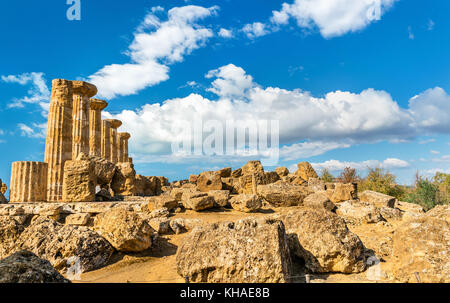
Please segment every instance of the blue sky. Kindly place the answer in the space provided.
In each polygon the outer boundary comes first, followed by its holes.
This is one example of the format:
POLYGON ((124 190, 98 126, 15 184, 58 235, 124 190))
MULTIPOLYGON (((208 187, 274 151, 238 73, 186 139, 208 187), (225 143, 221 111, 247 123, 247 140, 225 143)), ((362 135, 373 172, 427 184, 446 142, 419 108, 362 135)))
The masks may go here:
POLYGON ((189 174, 227 166, 240 167, 249 158, 210 156, 180 158, 170 154, 170 143, 176 135, 169 126, 179 119, 213 118, 221 121, 227 119, 280 119, 280 165, 292 167, 299 161, 310 161, 318 170, 328 166, 336 174, 346 166, 357 167, 364 176, 366 166, 381 166, 396 174, 400 183, 411 184, 416 170, 429 177, 438 170, 450 173, 450 36, 450 1, 386 0, 360 0, 212 1, 139 1, 81 0, 81 21, 68 21, 66 14, 69 5, 63 0, 0 3, 0 24, 3 46, 0 50, 0 177, 8 184, 12 161, 42 161, 44 156, 46 117, 52 78, 82 79, 96 83, 100 96, 110 103, 104 117, 117 117, 125 123, 120 130, 131 132, 130 153, 134 156, 137 172, 146 175, 165 175, 173 180, 186 178, 189 174))

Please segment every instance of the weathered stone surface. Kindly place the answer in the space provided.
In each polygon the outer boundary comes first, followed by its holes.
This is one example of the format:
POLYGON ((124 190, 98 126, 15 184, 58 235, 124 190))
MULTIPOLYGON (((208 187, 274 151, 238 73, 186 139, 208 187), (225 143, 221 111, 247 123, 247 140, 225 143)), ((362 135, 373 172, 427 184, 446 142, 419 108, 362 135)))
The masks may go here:
POLYGON ((96 178, 96 185, 104 187, 110 184, 115 173, 116 169, 116 165, 113 163, 101 157, 91 155, 87 155, 83 153, 80 153, 76 160, 82 160, 89 161, 93 162, 95 178, 96 178))
POLYGON ((17 241, 20 235, 24 231, 24 226, 9 216, 4 216, 0 216, 0 259, 5 258, 12 252, 17 241))
POLYGON ((111 129, 111 124, 110 120, 103 120, 102 122, 101 135, 101 157, 109 161, 111 158, 111 135, 110 137, 111 129))
POLYGON ((192 174, 191 176, 190 174, 189 181, 190 182, 196 184, 198 179, 199 175, 196 175, 192 174))
POLYGON ((1 178, 0 181, 0 193, 4 195, 6 193, 7 189, 8 188, 6 184, 2 182, 1 178))
POLYGON ((89 154, 95 156, 101 157, 102 128, 102 124, 101 113, 108 105, 106 101, 98 99, 90 99, 89 122, 89 154))
POLYGON ((311 177, 308 181, 308 186, 311 190, 315 192, 320 191, 322 191, 326 189, 325 183, 319 178, 315 178, 311 177))
POLYGON ((395 279, 401 282, 418 282, 415 274, 417 271, 420 281, 426 283, 434 283, 438 282, 445 283, 450 283, 450 226, 446 220, 425 216, 418 219, 406 222, 395 230, 393 237, 393 251, 392 255, 393 265, 393 275, 395 279))
POLYGON ((220 207, 227 207, 231 206, 229 201, 230 199, 230 191, 228 190, 217 190, 213 191, 209 191, 208 194, 209 196, 213 197, 215 205, 215 206, 220 207))
POLYGON ((308 270, 318 273, 329 272, 356 273, 364 271, 365 267, 364 247, 358 236, 349 231, 344 220, 335 214, 325 210, 300 207, 272 216, 276 219, 282 220, 285 225, 289 240, 289 244, 291 253, 303 259, 308 270))
POLYGON ((110 138, 110 156, 108 160, 114 163, 118 163, 119 161, 119 143, 118 130, 117 130, 122 124, 123 123, 119 120, 115 119, 109 119, 105 121, 111 122, 110 123, 110 134, 109 132, 110 138))
POLYGON ((126 196, 134 196, 136 193, 136 172, 132 163, 127 162, 125 163, 118 163, 116 167, 117 167, 114 176, 112 180, 111 187, 115 195, 126 196))
POLYGON ((118 133, 118 161, 121 162, 129 162, 129 155, 128 146, 128 142, 131 137, 132 136, 128 133, 124 132, 120 133, 118 133))
POLYGON ((403 216, 403 212, 400 209, 396 208, 386 207, 382 207, 380 208, 379 209, 380 214, 384 219, 391 220, 401 220, 403 216))
POLYGON ((88 224, 89 220, 91 217, 89 213, 79 213, 77 214, 73 214, 66 217, 65 222, 66 224, 70 225, 85 226, 88 224))
POLYGON ((182 197, 182 201, 183 205, 186 209, 190 209, 196 211, 201 211, 213 208, 214 206, 214 198, 210 196, 209 197, 207 193, 199 192, 185 192, 182 197))
POLYGON ((179 206, 179 200, 176 199, 169 195, 165 194, 160 196, 154 197, 151 198, 150 201, 148 205, 148 209, 151 211, 158 209, 165 208, 169 210, 173 210, 179 206))
POLYGON ((335 186, 335 190, 334 188, 333 194, 330 198, 330 199, 333 203, 337 203, 350 200, 356 200, 357 198, 357 184, 351 183, 343 184, 345 183, 336 183, 335 186))
POLYGON ((288 183, 281 182, 267 185, 257 185, 257 191, 258 195, 264 199, 272 205, 276 207, 287 207, 294 206, 303 205, 303 201, 308 193, 304 187, 292 185, 288 183))
POLYGON ((11 179, 10 202, 43 202, 47 200, 47 193, 48 163, 21 161, 12 163, 11 179))
POLYGON ((170 221, 170 226, 173 232, 177 234, 184 233, 184 232, 191 231, 195 228, 203 225, 204 223, 202 220, 198 219, 192 219, 179 218, 171 220, 170 221))
POLYGON ((147 221, 148 223, 151 227, 153 229, 160 235, 164 235, 169 234, 172 230, 170 227, 170 219, 162 217, 156 217, 158 218, 154 218, 147 221))
POLYGON ((42 217, 38 217, 32 220, 31 224, 24 230, 18 238, 14 247, 14 251, 25 249, 31 251, 41 258, 47 259, 59 272, 64 273, 69 266, 68 259, 74 257, 79 259, 81 268, 81 272, 89 271, 100 268, 106 264, 113 252, 113 248, 105 239, 95 232, 85 227, 59 224, 53 220, 42 217))
POLYGON ((380 208, 382 207, 386 207, 395 208, 396 198, 391 196, 380 193, 373 191, 368 191, 368 190, 363 192, 358 195, 361 201, 373 203, 375 206, 380 208))
POLYGON ((6 198, 3 194, 4 193, 0 193, 0 204, 3 204, 8 202, 6 198))
POLYGON ((204 192, 208 192, 212 190, 222 190, 223 186, 221 177, 219 173, 215 172, 205 172, 200 174, 197 180, 197 187, 199 191, 204 192))
POLYGON ((319 191, 317 192, 309 195, 303 200, 303 204, 305 207, 316 208, 324 209, 330 211, 334 210, 337 206, 335 204, 331 202, 326 192, 327 191, 319 191))
POLYGON ((66 161, 64 168, 63 196, 63 200, 67 202, 86 202, 95 201, 95 183, 96 185, 95 168, 94 163, 88 160, 76 160, 74 161, 66 161))
POLYGON ((113 194, 112 190, 109 190, 104 188, 102 189, 96 193, 95 197, 95 201, 100 202, 105 202, 117 200, 112 196, 113 194))
POLYGON ((118 207, 104 213, 97 215, 94 225, 94 229, 107 240, 116 250, 124 252, 139 252, 147 249, 152 245, 151 236, 154 231, 138 214, 122 207, 118 207))
POLYGON ((310 163, 306 162, 302 162, 297 164, 298 168, 298 169, 295 174, 296 175, 300 177, 304 180, 307 181, 311 178, 318 178, 318 176, 314 169, 313 168, 310 163))
POLYGON ((426 216, 431 217, 432 217, 444 220, 448 223, 450 224, 450 205, 438 205, 426 213, 426 216))
POLYGON ((241 194, 257 194, 257 186, 271 184, 276 182, 281 178, 274 172, 266 172, 268 173, 260 172, 256 172, 252 174, 248 174, 244 175, 238 179, 239 183, 234 186, 237 192, 241 194))
POLYGON ((197 228, 188 235, 178 249, 176 258, 177 262, 177 273, 183 277, 189 277, 190 282, 253 283, 270 283, 289 282, 292 274, 292 267, 283 223, 278 221, 264 220, 258 221, 251 219, 234 222, 219 223, 197 228))
POLYGON ((13 254, 2 260, 0 260, 0 283, 70 283, 70 281, 66 279, 52 267, 49 261, 41 259, 31 252, 23 250, 13 254))
POLYGON ((262 202, 261 198, 257 195, 249 194, 241 194, 236 196, 235 196, 230 199, 230 203, 232 208, 238 211, 249 213, 257 211, 262 208, 262 202))
POLYGON ((249 162, 245 164, 242 168, 242 174, 243 176, 247 175, 258 174, 264 174, 264 169, 260 161, 249 161, 249 162))
POLYGON ((289 175, 289 171, 288 168, 284 167, 279 167, 277 168, 276 168, 275 172, 281 177, 287 176, 289 175))
POLYGON ((137 195, 148 196, 154 196, 153 188, 155 187, 153 185, 147 177, 140 175, 136 175, 135 187, 135 191, 137 195))
POLYGON ((374 204, 366 202, 362 202, 355 200, 351 200, 338 204, 336 214, 345 219, 345 221, 355 224, 372 223, 377 223, 384 220, 378 209, 374 204))
POLYGON ((231 177, 232 169, 231 167, 227 167, 229 168, 224 168, 220 170, 217 171, 217 172, 220 176, 222 178, 226 178, 231 177))
POLYGON ((242 168, 238 168, 240 169, 237 169, 233 171, 232 170, 231 177, 232 178, 238 178, 242 176, 243 172, 242 173, 242 168))
POLYGON ((73 128, 73 85, 71 81, 60 79, 54 79, 52 83, 51 99, 48 116, 47 133, 46 141, 44 162, 48 164, 47 201, 52 202, 62 201, 63 191, 63 183, 64 165, 67 160, 72 160, 73 128))

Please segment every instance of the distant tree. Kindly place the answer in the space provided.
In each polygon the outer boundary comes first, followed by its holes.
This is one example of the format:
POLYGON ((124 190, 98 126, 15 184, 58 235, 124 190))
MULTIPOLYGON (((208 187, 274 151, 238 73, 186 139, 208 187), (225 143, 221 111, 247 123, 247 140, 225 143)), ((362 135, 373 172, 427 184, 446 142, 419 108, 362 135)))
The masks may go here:
POLYGON ((369 172, 367 177, 362 180, 359 186, 360 191, 369 190, 378 192, 393 196, 402 201, 405 197, 406 192, 404 187, 397 184, 395 175, 381 168, 369 168, 369 172))
POLYGON ((323 169, 322 169, 320 177, 321 180, 327 183, 332 182, 333 182, 335 178, 334 177, 330 172, 329 169, 325 168, 323 169))
POLYGON ((357 173, 356 169, 350 167, 346 167, 342 173, 338 176, 337 181, 343 183, 356 183, 360 181, 361 179, 357 174, 357 173))
POLYGON ((437 185, 432 183, 431 181, 416 174, 416 181, 414 191, 409 194, 406 200, 411 203, 415 203, 421 205, 424 209, 429 210, 433 208, 440 203, 439 198, 439 189, 437 185))
POLYGON ((439 195, 438 199, 440 203, 445 204, 446 204, 450 203, 450 174, 440 173, 442 172, 437 172, 435 176, 433 178, 433 184, 437 186, 439 189, 439 195))

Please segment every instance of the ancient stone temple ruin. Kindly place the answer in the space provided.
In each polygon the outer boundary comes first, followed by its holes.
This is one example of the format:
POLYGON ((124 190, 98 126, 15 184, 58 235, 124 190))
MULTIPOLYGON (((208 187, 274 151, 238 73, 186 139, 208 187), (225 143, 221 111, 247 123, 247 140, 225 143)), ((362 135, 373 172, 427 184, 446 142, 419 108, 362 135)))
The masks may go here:
POLYGON ((44 162, 16 162, 12 164, 10 196, 10 202, 69 202, 64 199, 69 199, 73 202, 78 200, 87 201, 93 201, 99 186, 108 191, 107 184, 112 180, 116 164, 125 163, 133 167, 128 154, 128 141, 131 137, 129 133, 119 133, 118 129, 123 123, 118 120, 102 120, 101 113, 108 105, 106 101, 92 98, 98 93, 95 85, 82 81, 72 81, 61 79, 54 79, 52 83, 51 99, 49 111, 44 162), (107 169, 109 167, 109 172, 101 172, 107 169))

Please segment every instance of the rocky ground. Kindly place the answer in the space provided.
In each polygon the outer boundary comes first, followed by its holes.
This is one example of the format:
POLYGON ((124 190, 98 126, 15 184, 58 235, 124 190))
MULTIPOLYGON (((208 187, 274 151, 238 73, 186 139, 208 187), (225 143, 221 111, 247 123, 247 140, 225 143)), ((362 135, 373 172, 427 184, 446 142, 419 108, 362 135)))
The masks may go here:
MULTIPOLYGON (((449 228, 450 206, 440 206, 426 213, 419 205, 398 201, 392 197, 369 191, 358 193, 356 184, 323 183, 308 163, 299 163, 297 172, 292 174, 285 168, 279 168, 274 172, 266 172, 259 161, 252 161, 240 169, 233 171, 229 168, 214 172, 206 172, 198 176, 191 176, 189 180, 170 183, 164 178, 136 176, 131 169, 119 182, 122 194, 125 190, 134 194, 109 202, 50 203, 12 203, 0 205, 0 260, 0 274, 14 275, 10 264, 24 263, 26 268, 47 261, 58 272, 74 282, 177 282, 184 283, 186 278, 191 282, 304 282, 309 279, 312 283, 333 282, 373 283, 380 282, 450 282, 450 233, 449 228), (8 256, 23 251, 32 252, 34 257, 15 257, 12 263, 8 256)), ((106 200, 111 199, 106 190, 104 194, 96 196, 106 200)), ((53 272, 49 272, 52 279, 61 279, 53 272)), ((19 281, 22 277, 11 277, 19 281)))

